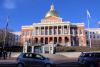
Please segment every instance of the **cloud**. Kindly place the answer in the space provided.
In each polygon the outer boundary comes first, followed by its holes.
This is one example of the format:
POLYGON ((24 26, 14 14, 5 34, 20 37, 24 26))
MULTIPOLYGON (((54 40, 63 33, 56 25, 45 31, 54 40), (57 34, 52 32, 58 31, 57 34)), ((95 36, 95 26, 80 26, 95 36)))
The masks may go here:
POLYGON ((4 0, 3 3, 4 8, 8 9, 12 9, 16 8, 16 0, 4 0))

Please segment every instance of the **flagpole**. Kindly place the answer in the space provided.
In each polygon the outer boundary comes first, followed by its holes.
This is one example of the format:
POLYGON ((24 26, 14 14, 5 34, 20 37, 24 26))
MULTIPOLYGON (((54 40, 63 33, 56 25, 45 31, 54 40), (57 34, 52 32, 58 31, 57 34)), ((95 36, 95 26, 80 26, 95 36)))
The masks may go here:
POLYGON ((5 47, 6 41, 7 31, 9 19, 9 17, 7 17, 6 21, 6 25, 4 33, 4 41, 3 50, 5 47))
POLYGON ((90 14, 88 10, 87 11, 87 15, 88 27, 88 31, 90 32, 88 32, 89 44, 90 49, 91 47, 91 42, 90 31, 89 27, 90 29, 90 14))

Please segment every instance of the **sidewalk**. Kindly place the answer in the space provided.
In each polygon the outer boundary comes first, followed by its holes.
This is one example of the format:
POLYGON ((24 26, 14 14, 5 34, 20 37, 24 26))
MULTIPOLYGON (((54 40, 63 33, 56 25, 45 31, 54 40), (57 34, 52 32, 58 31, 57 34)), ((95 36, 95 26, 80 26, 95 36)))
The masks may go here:
MULTIPOLYGON (((71 57, 72 58, 59 54, 41 54, 44 56, 54 61, 59 62, 77 62, 77 58, 71 57)), ((1 59, 0 60, 0 64, 7 64, 16 63, 16 58, 18 57, 19 53, 15 53, 11 55, 13 56, 10 58, 8 56, 8 58, 4 60, 3 58, 1 59)))
POLYGON ((0 60, 0 64, 16 64, 16 60, 0 60))
POLYGON ((12 57, 10 58, 5 59, 1 58, 0 60, 0 64, 9 64, 16 63, 16 58, 14 57, 12 57))
POLYGON ((79 58, 73 58, 67 57, 63 55, 55 54, 41 54, 44 56, 54 61, 59 61, 63 62, 61 61, 70 62, 77 62, 77 59, 79 58))

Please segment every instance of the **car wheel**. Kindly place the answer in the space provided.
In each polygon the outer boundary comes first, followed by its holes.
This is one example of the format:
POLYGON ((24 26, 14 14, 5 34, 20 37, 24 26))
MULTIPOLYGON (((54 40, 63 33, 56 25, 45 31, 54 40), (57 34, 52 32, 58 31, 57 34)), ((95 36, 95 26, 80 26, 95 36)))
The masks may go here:
POLYGON ((95 67, 94 64, 90 64, 89 67, 95 67))
POLYGON ((24 67, 23 64, 18 64, 17 67, 24 67))
POLYGON ((44 67, 51 67, 51 64, 46 64, 46 66, 44 67))

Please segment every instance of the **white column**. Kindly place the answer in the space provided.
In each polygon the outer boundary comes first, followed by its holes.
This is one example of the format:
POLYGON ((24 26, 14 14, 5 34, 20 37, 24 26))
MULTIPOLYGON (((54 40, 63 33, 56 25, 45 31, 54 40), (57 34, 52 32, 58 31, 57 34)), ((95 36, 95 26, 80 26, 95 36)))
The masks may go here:
POLYGON ((63 27, 63 35, 64 33, 64 25, 63 27))
POLYGON ((70 34, 70 24, 68 28, 69 28, 69 36, 70 34))
POLYGON ((23 53, 27 53, 27 42, 25 42, 23 46, 23 53))
POLYGON ((38 36, 39 34, 40 30, 39 32, 39 26, 38 29, 38 36))
POLYGON ((40 26, 39 28, 39 36, 40 34, 40 26))
POLYGON ((68 29, 68 24, 67 27, 67 32, 66 30, 67 34, 67 36, 69 32, 68 29))
POLYGON ((50 44, 49 47, 49 54, 52 54, 52 48, 50 44))
POLYGON ((40 36, 41 34, 41 26, 40 28, 40 36))
POLYGON ((45 34, 45 25, 44 27, 44 36, 45 34))
MULTIPOLYGON (((70 39, 68 43, 68 47, 70 45, 71 47, 71 39, 72 41, 71 37, 68 39, 70 39)), ((70 35, 70 24, 68 27, 69 30, 68 34, 70 35)))
POLYGON ((42 46, 42 52, 44 55, 45 52, 45 48, 44 50, 45 46, 42 46))
POLYGON ((32 53, 34 53, 34 46, 32 46, 32 53))
POLYGON ((57 36, 58 34, 58 25, 57 27, 57 36))
POLYGON ((48 27, 48 36, 49 34, 49 25, 48 27))
POLYGON ((54 35, 54 26, 52 26, 52 35, 54 35))
POLYGON ((63 34, 63 27, 61 25, 61 34, 63 34))
POLYGON ((34 35, 36 35, 36 28, 34 26, 34 35))

